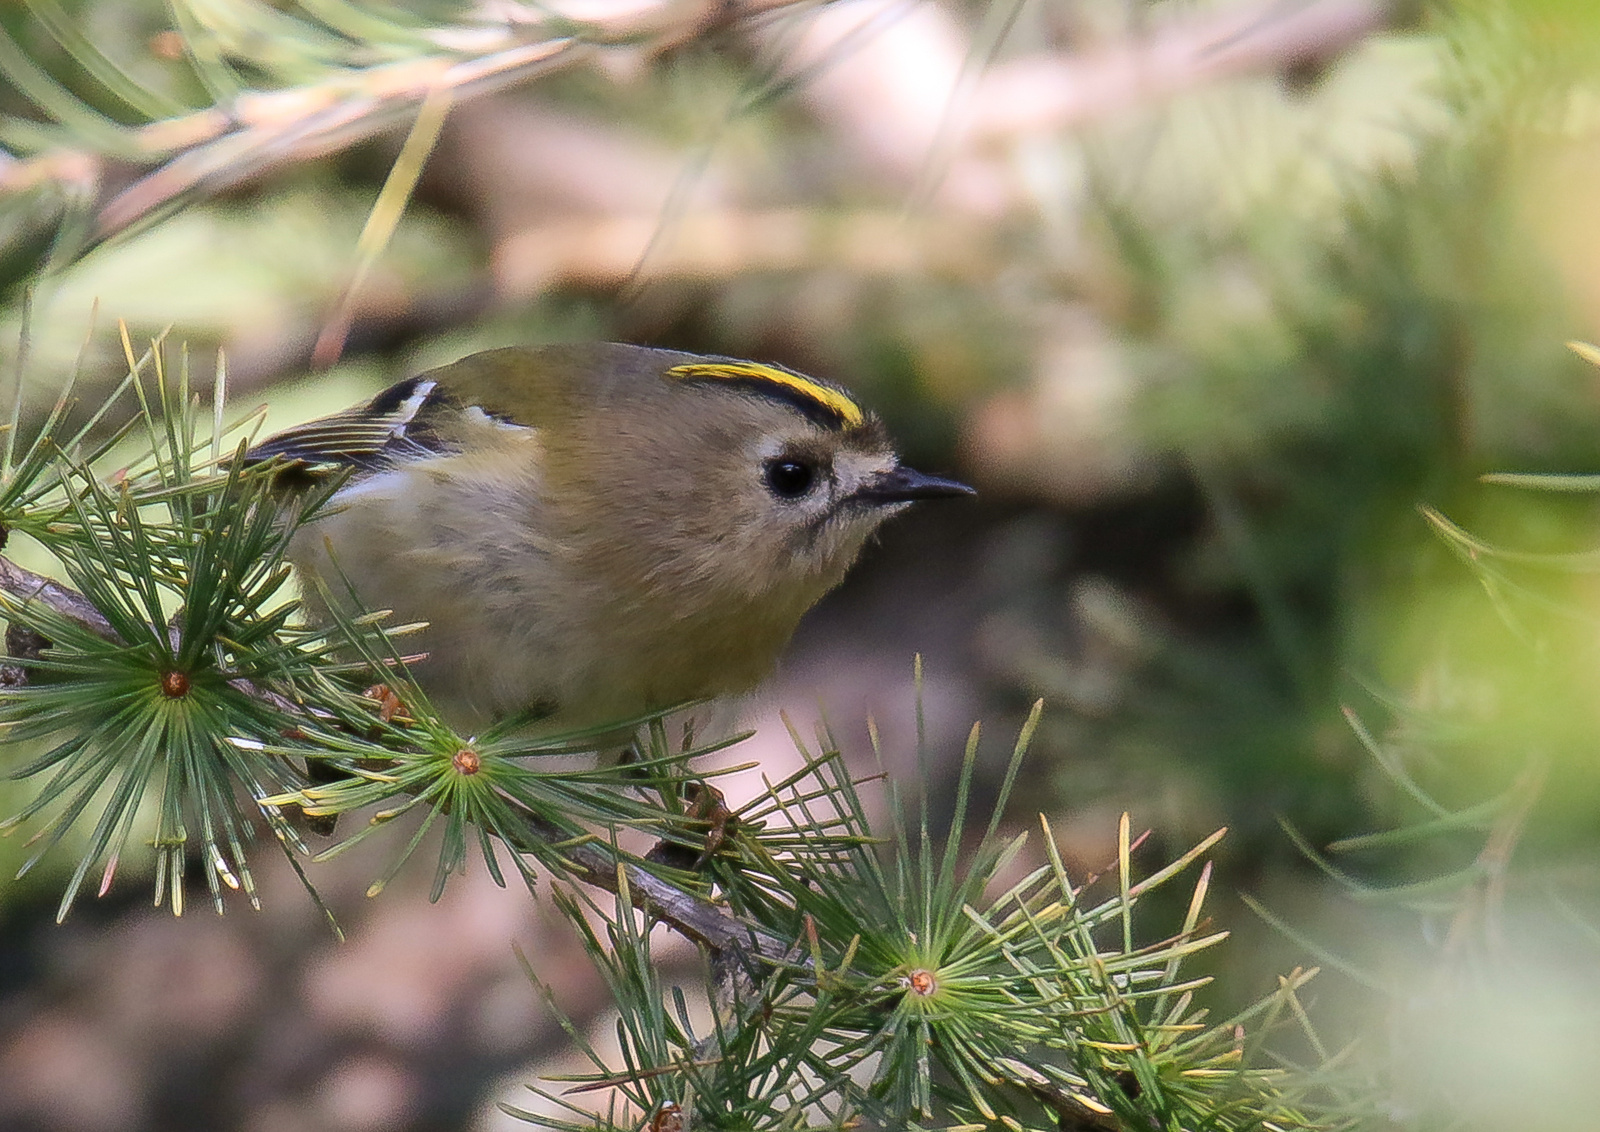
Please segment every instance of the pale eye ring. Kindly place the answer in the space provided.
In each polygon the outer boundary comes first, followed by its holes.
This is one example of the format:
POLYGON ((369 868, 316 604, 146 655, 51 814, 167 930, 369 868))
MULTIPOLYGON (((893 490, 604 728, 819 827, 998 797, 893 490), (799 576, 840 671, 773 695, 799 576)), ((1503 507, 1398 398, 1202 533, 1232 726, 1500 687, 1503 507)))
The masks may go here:
POLYGON ((817 478, 815 466, 809 462, 791 457, 778 457, 767 461, 764 467, 764 481, 775 496, 786 499, 796 499, 810 491, 817 478))

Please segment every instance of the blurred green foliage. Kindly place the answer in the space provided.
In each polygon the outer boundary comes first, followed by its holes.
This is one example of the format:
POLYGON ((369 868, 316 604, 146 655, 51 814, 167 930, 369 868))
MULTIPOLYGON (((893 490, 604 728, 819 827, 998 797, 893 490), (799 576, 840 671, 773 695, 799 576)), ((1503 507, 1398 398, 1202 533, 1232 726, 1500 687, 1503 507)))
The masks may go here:
POLYGON ((1168 461, 1167 482, 1194 484, 1207 512, 1197 540, 1171 550, 1163 597, 1171 617, 1119 711, 1105 720, 1064 722, 1060 743, 1113 755, 1152 779, 1194 778, 1199 812, 1215 806, 1272 839, 1274 812, 1287 812, 1328 836, 1360 823, 1370 799, 1348 787, 1364 773, 1362 753, 1335 710, 1367 685, 1403 701, 1420 673, 1400 662, 1399 636, 1438 640, 1458 629, 1437 616, 1437 590, 1460 590, 1459 568, 1416 512, 1425 502, 1490 535, 1545 528, 1547 537, 1578 544, 1594 533, 1592 507, 1523 498, 1508 508, 1503 489, 1476 486, 1476 475, 1497 469, 1588 469, 1600 415, 1592 371, 1562 345, 1593 325, 1560 232, 1552 232, 1549 168, 1594 137, 1592 120, 1550 120, 1551 108, 1580 107, 1594 95, 1588 50, 1534 63, 1529 39, 1593 45, 1592 17, 1573 8, 1563 36, 1541 26, 1552 13, 1481 4, 1478 11, 1438 11, 1419 29, 1370 46, 1308 95, 1268 87, 1214 92, 1212 105, 1179 107, 1145 125, 1148 150, 1102 147, 1101 199, 1129 355, 1140 377, 1133 425, 1146 449, 1168 461), (1357 80, 1390 93, 1388 130, 1375 128, 1374 105, 1340 86, 1357 80), (1271 127, 1258 138, 1242 122, 1271 127))

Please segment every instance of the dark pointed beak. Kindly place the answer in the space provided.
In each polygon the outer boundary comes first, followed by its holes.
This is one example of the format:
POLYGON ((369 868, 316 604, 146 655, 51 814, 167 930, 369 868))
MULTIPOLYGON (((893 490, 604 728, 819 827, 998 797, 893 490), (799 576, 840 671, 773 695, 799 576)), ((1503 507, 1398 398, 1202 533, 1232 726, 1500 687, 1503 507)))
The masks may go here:
POLYGON ((976 490, 962 482, 922 473, 910 468, 901 466, 877 474, 852 493, 853 499, 872 504, 892 504, 928 499, 977 495, 976 490))

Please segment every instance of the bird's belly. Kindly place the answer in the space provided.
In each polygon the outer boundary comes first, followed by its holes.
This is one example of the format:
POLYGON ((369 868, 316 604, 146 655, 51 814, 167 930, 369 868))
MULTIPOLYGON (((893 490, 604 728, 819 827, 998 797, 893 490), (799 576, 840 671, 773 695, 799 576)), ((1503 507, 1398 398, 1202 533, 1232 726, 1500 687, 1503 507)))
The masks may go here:
POLYGON ((472 728, 501 717, 555 705, 562 681, 563 655, 579 633, 571 603, 560 600, 560 549, 538 534, 537 499, 531 491, 479 488, 407 468, 372 475, 339 494, 330 513, 299 531, 290 550, 311 610, 325 612, 330 601, 344 609, 391 610, 386 628, 425 622, 425 628, 396 637, 394 647, 403 655, 427 654, 408 667, 421 688, 456 727, 472 728))
POLYGON ((329 601, 392 612, 389 626, 426 622, 426 628, 394 640, 399 653, 428 655, 408 667, 422 689, 454 726, 469 731, 510 715, 545 715, 547 728, 563 730, 624 720, 689 701, 748 691, 766 675, 814 594, 796 594, 789 603, 728 596, 689 602, 670 589, 636 590, 577 559, 560 539, 549 537, 535 484, 508 489, 499 475, 482 484, 457 471, 446 477, 424 467, 395 469, 366 478, 340 494, 334 511, 301 530, 292 548, 313 610, 329 601))

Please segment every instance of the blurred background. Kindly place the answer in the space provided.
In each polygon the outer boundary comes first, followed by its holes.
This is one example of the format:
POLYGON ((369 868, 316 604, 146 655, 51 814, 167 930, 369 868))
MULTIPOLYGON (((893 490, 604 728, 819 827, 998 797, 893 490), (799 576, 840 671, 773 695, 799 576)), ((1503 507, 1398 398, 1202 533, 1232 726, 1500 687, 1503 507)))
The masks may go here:
MULTIPOLYGON (((267 430, 341 408, 417 371, 493 345, 598 338, 765 359, 847 383, 883 414, 912 464, 970 479, 981 499, 902 517, 804 626, 770 687, 743 709, 759 733, 737 756, 793 761, 779 709, 806 730, 823 714, 865 772, 871 714, 895 774, 914 774, 912 656, 923 655, 934 797, 947 793, 970 722, 984 719, 990 790, 1031 701, 1047 702, 1014 826, 1043 811, 1084 874, 1114 861, 1117 815, 1130 811, 1150 869, 1224 825, 1210 912, 1234 937, 1214 961, 1218 1010, 1253 1000, 1295 966, 1322 966, 1306 997, 1337 1083, 1379 1128, 1592 1128, 1590 1083, 1600 1052, 1600 510, 1588 481, 1482 482, 1485 473, 1600 473, 1600 370, 1567 342, 1600 338, 1600 9, 1586 0, 1072 0, 767 2, 753 21, 650 0, 575 0, 555 11, 614 30, 613 41, 485 92, 461 84, 434 139, 371 69, 486 57, 546 15, 514 5, 29 0, 0 9, 0 368, 42 409, 76 365, 86 401, 123 376, 117 319, 138 343, 170 326, 203 389, 224 349, 233 410, 267 404, 267 430), (218 88, 197 43, 213 43, 241 88, 289 91, 271 104, 218 88), (394 171, 419 174, 405 210, 375 206, 394 171)), ((579 1025, 605 1032, 604 995, 563 927, 476 871, 428 905, 425 869, 365 899, 380 859, 353 854, 312 874, 350 936, 336 945, 288 869, 263 852, 265 912, 173 917, 150 907, 135 879, 55 926, 59 872, 0 885, 0 1130, 507 1130, 496 1101, 533 1105, 523 1083, 580 1066, 511 952, 520 945, 579 1025)))

